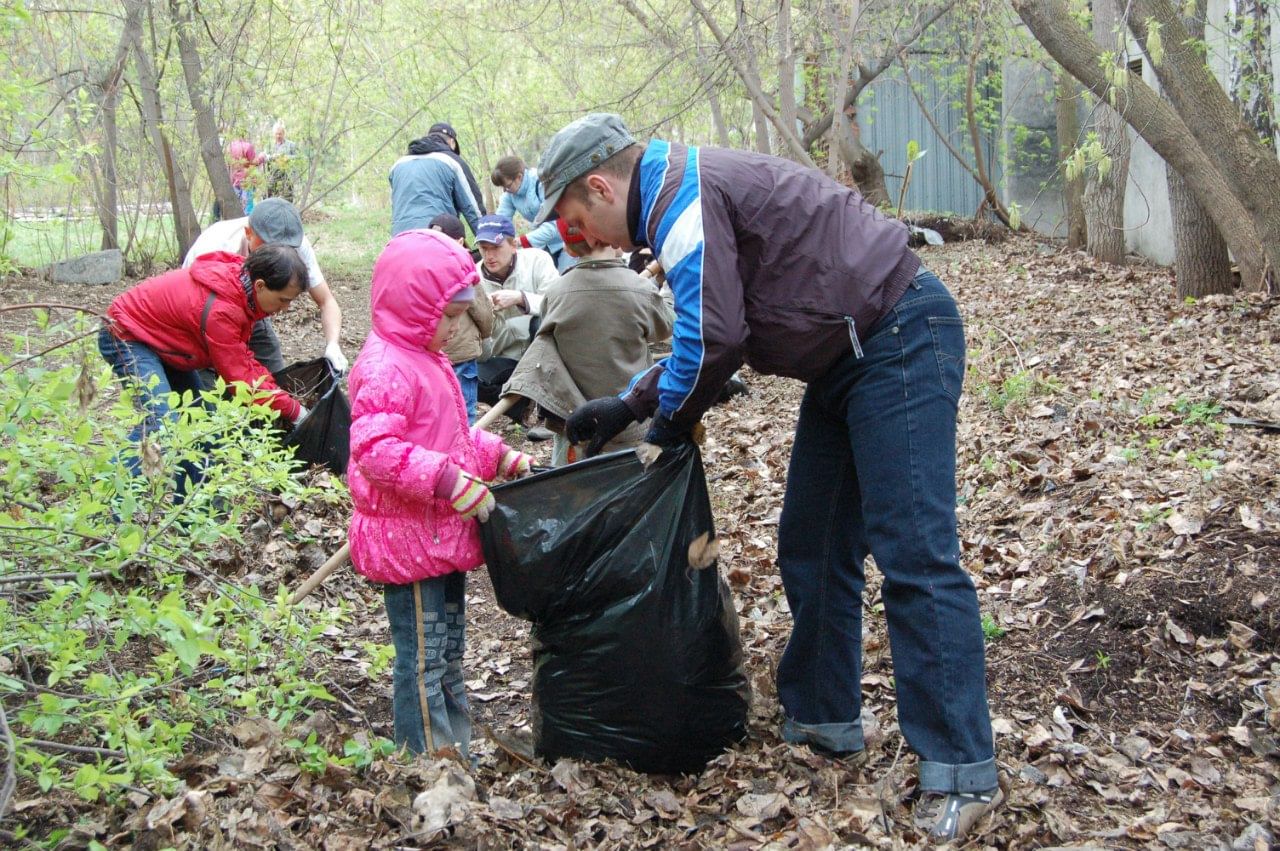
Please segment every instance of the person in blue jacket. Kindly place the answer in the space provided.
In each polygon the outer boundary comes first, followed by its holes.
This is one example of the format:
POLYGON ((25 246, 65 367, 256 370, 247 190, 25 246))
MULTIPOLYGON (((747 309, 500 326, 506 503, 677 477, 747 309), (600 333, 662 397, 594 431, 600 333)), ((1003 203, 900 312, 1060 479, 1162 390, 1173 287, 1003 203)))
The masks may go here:
POLYGON ((426 229, 439 214, 450 214, 466 221, 474 234, 483 211, 483 207, 460 159, 443 133, 430 133, 425 137, 414 140, 409 146, 407 155, 396 161, 389 174, 392 208, 391 236, 410 229, 426 229))
MULTIPOLYGON (((536 170, 527 166, 521 157, 513 155, 504 157, 498 161, 491 175, 491 183, 503 190, 496 214, 514 219, 516 212, 532 224, 538 211, 544 200, 544 193, 536 170)), ((552 255, 558 269, 562 274, 576 264, 576 259, 564 249, 564 244, 554 223, 548 221, 518 238, 521 247, 542 248, 552 255)))

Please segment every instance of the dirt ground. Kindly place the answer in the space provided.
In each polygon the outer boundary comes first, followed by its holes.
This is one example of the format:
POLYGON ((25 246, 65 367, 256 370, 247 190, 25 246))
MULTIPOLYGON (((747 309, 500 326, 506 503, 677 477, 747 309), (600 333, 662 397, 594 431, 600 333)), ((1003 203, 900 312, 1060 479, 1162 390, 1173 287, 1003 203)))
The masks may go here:
MULTIPOLYGON (((994 244, 967 242, 922 250, 925 261, 953 288, 966 321, 969 358, 958 443, 961 555, 978 588, 985 623, 990 701, 1006 803, 965 847, 1264 849, 1280 834, 1280 433, 1223 423, 1229 416, 1280 422, 1280 301, 1257 296, 1179 303, 1168 269, 1107 266, 1029 238, 994 244)), ((896 727, 892 664, 873 566, 865 601, 864 719, 870 760, 858 769, 781 742, 772 673, 789 633, 789 615, 774 563, 777 521, 801 385, 747 373, 751 394, 708 413, 704 459, 722 544, 719 568, 732 586, 754 698, 748 739, 693 778, 649 777, 619 767, 531 763, 529 629, 497 608, 483 570, 469 583, 468 685, 480 735, 474 795, 444 832, 423 833, 409 802, 445 770, 438 764, 381 762, 363 774, 303 774, 276 745, 262 776, 237 784, 218 782, 217 756, 251 746, 227 730, 209 732, 220 748, 182 767, 190 793, 204 792, 197 819, 151 817, 196 805, 181 795, 110 810, 20 787, 21 817, 51 827, 92 818, 98 841, 117 846, 352 848, 439 845, 492 848, 736 847, 740 848, 913 847, 909 802, 916 761, 896 727)), ((378 593, 348 570, 326 584, 307 605, 353 604, 357 615, 314 661, 340 697, 322 719, 335 737, 390 734, 390 680, 370 680, 360 643, 389 641, 378 593)), ((263 572, 293 586, 341 542, 341 512, 325 516, 327 548, 299 547, 279 534, 218 566, 226 576, 263 572)), ((0 302, 53 301, 101 309, 122 286, 76 290, 24 279, 0 287, 0 302)), ((353 360, 368 329, 368 279, 330 280, 345 313, 343 343, 353 360)), ((289 358, 317 357, 322 347, 314 306, 304 302, 276 321, 289 358)), ((27 321, 0 312, 0 329, 27 321)), ((510 425, 506 437, 520 444, 523 431, 510 425)), ((527 444, 544 459, 550 446, 527 444)))

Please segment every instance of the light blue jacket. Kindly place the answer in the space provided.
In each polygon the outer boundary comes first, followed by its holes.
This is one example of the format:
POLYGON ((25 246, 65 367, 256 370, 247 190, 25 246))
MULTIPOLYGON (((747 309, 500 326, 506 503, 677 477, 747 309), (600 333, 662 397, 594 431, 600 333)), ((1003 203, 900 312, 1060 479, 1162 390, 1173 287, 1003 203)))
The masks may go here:
MULTIPOLYGON (((496 213, 512 218, 518 213, 529 222, 534 221, 545 196, 537 175, 536 169, 527 166, 518 192, 514 193, 503 191, 496 213)), ((547 222, 525 234, 531 247, 543 248, 556 258, 558 270, 562 272, 574 265, 576 261, 569 253, 563 250, 564 245, 555 222, 547 222)))
POLYGON ((473 196, 464 172, 456 160, 443 153, 403 156, 392 167, 389 176, 391 186, 392 220, 391 232, 393 236, 409 229, 428 227, 431 220, 441 213, 453 214, 466 221, 474 234, 478 225, 479 205, 473 196))

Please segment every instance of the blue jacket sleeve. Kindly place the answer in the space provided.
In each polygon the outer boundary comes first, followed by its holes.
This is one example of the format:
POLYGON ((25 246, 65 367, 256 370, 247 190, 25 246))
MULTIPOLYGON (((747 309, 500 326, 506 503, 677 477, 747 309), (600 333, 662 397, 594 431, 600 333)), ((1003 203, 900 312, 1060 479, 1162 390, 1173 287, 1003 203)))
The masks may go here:
POLYGON ((747 334, 743 285, 737 270, 737 248, 728 205, 714 188, 704 192, 698 177, 696 156, 691 156, 680 188, 658 222, 656 249, 674 296, 676 317, 670 357, 636 378, 624 397, 637 415, 646 416, 657 410, 678 426, 692 426, 713 403, 725 381, 741 365, 747 334))
POLYGON ((504 191, 499 201, 496 214, 508 217, 514 219, 516 211, 513 196, 508 192, 504 191))
POLYGON ((532 247, 541 248, 553 253, 563 248, 563 243, 555 222, 546 222, 525 234, 532 247))
POLYGON ((452 191, 455 207, 460 211, 470 227, 473 234, 477 231, 480 214, 477 207, 477 203, 473 198, 469 189, 455 173, 453 181, 452 191))

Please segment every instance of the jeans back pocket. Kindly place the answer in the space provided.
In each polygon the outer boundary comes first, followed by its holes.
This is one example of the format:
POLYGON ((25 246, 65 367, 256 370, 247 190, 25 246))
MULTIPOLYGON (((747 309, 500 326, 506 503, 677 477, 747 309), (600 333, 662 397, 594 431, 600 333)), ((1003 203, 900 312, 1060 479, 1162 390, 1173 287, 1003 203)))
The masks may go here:
POLYGON ((944 391, 952 401, 958 403, 962 388, 965 369, 965 343, 963 321, 960 317, 930 317, 929 322, 941 384, 944 391))

